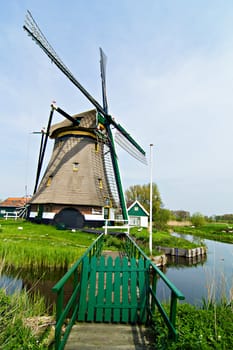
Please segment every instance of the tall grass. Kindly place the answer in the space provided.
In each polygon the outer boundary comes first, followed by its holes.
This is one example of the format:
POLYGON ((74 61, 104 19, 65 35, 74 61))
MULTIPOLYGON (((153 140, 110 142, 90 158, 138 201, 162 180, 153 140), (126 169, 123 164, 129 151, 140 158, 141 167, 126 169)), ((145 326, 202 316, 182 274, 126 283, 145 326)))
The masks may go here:
POLYGON ((27 320, 32 319, 36 316, 37 318, 46 314, 45 304, 42 298, 38 296, 30 297, 25 291, 11 295, 7 295, 3 289, 0 289, 0 349, 5 350, 22 349, 26 350, 33 349, 37 350, 48 349, 47 335, 48 335, 47 330, 39 333, 36 335, 32 328, 27 325, 27 320))
POLYGON ((38 244, 20 244, 18 245, 9 241, 8 243, 3 245, 0 244, 0 258, 4 261, 6 265, 11 266, 13 265, 15 268, 22 267, 28 268, 29 267, 34 269, 43 267, 56 268, 66 268, 69 266, 82 255, 86 248, 65 247, 59 246, 56 247, 52 245, 50 246, 46 244, 42 245, 37 243, 38 244))
MULTIPOLYGON (((49 345, 53 340, 54 336, 52 326, 55 322, 54 309, 51 315, 51 308, 47 307, 45 299, 37 291, 36 293, 33 287, 29 290, 23 289, 21 290, 12 288, 11 292, 9 294, 9 286, 7 281, 0 289, 0 350, 9 350, 20 349, 27 350, 31 349, 38 350, 43 350, 48 349, 49 345)), ((0 279, 2 276, 2 271, 5 270, 3 261, 0 264, 0 279)), ((14 282, 12 279, 12 284, 14 288, 14 282)))
POLYGON ((0 247, 0 260, 4 261, 5 265, 12 265, 16 268, 21 267, 42 268, 40 267, 61 268, 66 268, 73 264, 84 252, 87 248, 95 239, 95 235, 79 232, 66 231, 56 230, 54 226, 32 224, 32 223, 24 221, 5 221, 1 220, 0 247))

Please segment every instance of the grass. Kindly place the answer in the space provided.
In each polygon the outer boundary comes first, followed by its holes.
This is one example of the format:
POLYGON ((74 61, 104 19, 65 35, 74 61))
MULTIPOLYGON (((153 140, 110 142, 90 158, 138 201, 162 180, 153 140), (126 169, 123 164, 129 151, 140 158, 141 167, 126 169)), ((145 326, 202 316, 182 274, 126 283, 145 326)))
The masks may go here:
MULTIPOLYGON (((162 247, 170 247, 186 249, 190 249, 199 247, 200 245, 196 243, 190 242, 186 240, 183 238, 179 238, 172 236, 169 232, 155 231, 153 230, 152 234, 152 238, 153 246, 157 247, 161 246, 162 247)), ((135 237, 138 243, 139 244, 144 245, 148 245, 149 235, 148 230, 146 229, 137 228, 133 228, 130 230, 130 234, 135 237)))
MULTIPOLYGON (((215 349, 224 350, 233 349, 233 304, 226 304, 224 300, 220 303, 203 304, 203 308, 198 308, 195 306, 188 304, 178 304, 176 328, 179 334, 178 341, 176 342, 171 342, 168 338, 168 333, 160 314, 157 311, 154 317, 154 331, 155 341, 154 350, 161 350, 165 349, 172 350, 196 350, 203 349, 201 350, 215 349)), ((168 311, 168 304, 164 306, 168 311)))
POLYGON ((0 243, 0 260, 4 261, 4 265, 8 266, 12 265, 16 268, 21 267, 39 268, 43 267, 60 268, 66 268, 73 264, 85 251, 90 244, 96 239, 96 235, 80 232, 65 231, 57 230, 54 226, 34 224, 26 221, 2 220, 1 222, 0 243))
MULTIPOLYGON (((40 269, 41 267, 58 268, 67 268, 73 264, 85 251, 96 238, 96 235, 79 231, 58 230, 54 226, 38 224, 34 224, 27 221, 0 220, 0 260, 4 261, 4 266, 14 266, 14 268, 27 268, 40 269)), ((188 249, 198 247, 198 244, 193 243, 181 238, 173 237, 167 232, 163 232, 153 231, 153 256, 162 254, 157 248, 159 246, 188 249)), ((137 242, 148 256, 149 252, 148 242, 149 238, 148 229, 131 228, 130 234, 136 238, 137 242)), ((105 249, 110 249, 112 250, 121 249, 121 241, 115 237, 109 236, 105 241, 105 249)))
POLYGON ((220 242, 233 243, 233 232, 229 232, 229 231, 233 231, 233 225, 226 224, 222 223, 208 223, 203 226, 199 227, 193 227, 189 226, 181 227, 173 227, 174 231, 181 233, 195 235, 193 236, 197 236, 208 239, 220 241, 220 242))
POLYGON ((0 350, 7 350, 22 349, 27 350, 31 349, 38 350, 44 350, 49 348, 50 339, 53 339, 50 335, 52 320, 53 318, 46 317, 46 311, 44 302, 42 298, 38 296, 32 298, 29 294, 24 291, 10 296, 6 294, 4 290, 0 289, 0 350), (45 327, 43 327, 43 319, 47 322, 45 327))

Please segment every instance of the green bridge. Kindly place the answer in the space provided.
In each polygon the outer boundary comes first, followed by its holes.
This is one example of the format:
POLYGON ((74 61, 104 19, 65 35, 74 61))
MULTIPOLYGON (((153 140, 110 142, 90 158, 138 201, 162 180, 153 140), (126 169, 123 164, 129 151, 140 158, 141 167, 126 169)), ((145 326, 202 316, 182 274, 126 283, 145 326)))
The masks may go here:
POLYGON ((150 326, 155 308, 159 310, 169 331, 169 335, 172 339, 176 340, 178 334, 175 325, 177 302, 178 299, 183 300, 184 296, 167 278, 153 262, 147 257, 130 236, 126 234, 123 236, 124 244, 124 251, 122 255, 114 258, 101 255, 104 241, 104 234, 101 234, 82 256, 52 289, 57 294, 56 313, 55 340, 55 349, 60 350, 64 349, 70 334, 73 326, 76 322, 102 324, 115 324, 116 326, 120 324, 141 325, 145 324, 150 326), (157 296, 156 289, 157 281, 160 278, 170 290, 170 310, 168 315, 157 296), (66 287, 72 282, 72 290, 71 295, 67 296, 66 287))

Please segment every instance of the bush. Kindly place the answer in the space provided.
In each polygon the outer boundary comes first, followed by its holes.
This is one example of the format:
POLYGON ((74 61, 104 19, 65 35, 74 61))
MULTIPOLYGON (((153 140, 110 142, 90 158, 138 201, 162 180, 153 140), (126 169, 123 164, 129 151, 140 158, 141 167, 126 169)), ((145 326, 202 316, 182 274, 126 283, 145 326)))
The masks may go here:
POLYGON ((122 247, 122 241, 118 238, 114 236, 110 235, 106 235, 104 238, 104 243, 105 241, 104 245, 105 247, 110 248, 110 247, 112 248, 121 249, 122 247))
POLYGON ((191 220, 192 224, 197 227, 199 227, 204 226, 206 222, 204 216, 200 213, 196 213, 192 215, 191 220))

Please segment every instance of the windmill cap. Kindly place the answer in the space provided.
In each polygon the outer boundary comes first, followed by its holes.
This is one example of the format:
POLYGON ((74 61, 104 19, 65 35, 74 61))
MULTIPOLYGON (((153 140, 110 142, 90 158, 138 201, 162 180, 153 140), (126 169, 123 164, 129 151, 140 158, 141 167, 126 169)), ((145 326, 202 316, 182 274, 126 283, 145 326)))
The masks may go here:
POLYGON ((59 123, 57 123, 51 126, 50 133, 50 138, 56 138, 61 131, 67 131, 77 129, 95 129, 97 126, 97 119, 96 115, 97 113, 95 109, 94 109, 73 115, 74 120, 75 119, 80 119, 80 123, 77 125, 73 125, 73 124, 70 120, 66 119, 59 123))

